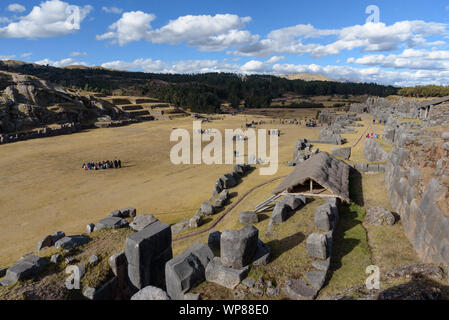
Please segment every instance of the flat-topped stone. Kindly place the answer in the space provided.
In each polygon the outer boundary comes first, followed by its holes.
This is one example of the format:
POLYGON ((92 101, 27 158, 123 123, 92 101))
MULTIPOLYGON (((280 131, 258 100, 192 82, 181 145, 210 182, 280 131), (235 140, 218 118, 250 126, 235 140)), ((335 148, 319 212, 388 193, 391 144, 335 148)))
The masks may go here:
POLYGON ((124 219, 117 217, 108 217, 104 219, 103 219, 97 223, 95 227, 95 231, 97 231, 105 229, 116 229, 128 227, 129 223, 124 219))
POLYGON ((86 244, 91 240, 89 237, 82 235, 75 235, 71 236, 67 236, 59 240, 55 243, 55 247, 59 249, 59 248, 66 249, 73 249, 79 246, 86 244))

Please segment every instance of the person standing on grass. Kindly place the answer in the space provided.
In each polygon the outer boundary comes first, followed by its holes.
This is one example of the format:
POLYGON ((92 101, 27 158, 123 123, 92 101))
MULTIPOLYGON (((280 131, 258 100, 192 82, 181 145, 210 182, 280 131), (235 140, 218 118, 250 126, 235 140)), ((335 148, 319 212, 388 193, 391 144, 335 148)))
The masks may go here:
POLYGON ((114 163, 114 167, 117 168, 118 168, 118 163, 117 158, 115 158, 114 163))
POLYGON ((119 158, 118 163, 119 168, 122 168, 121 164, 121 160, 119 158))

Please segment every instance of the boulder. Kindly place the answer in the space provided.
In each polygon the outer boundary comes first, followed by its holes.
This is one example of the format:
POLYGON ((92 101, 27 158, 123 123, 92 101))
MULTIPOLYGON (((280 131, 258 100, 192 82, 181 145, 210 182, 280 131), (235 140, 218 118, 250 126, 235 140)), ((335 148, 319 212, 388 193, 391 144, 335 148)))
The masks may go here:
POLYGON ((447 140, 449 140, 449 132, 446 132, 442 133, 442 139, 447 140))
POLYGON ((239 222, 243 224, 251 224, 259 222, 259 219, 257 214, 253 212, 241 212, 239 216, 239 222))
POLYGON ((140 231, 128 237, 125 242, 125 253, 128 263, 128 274, 130 281, 135 288, 141 289, 149 285, 165 288, 165 263, 172 258, 172 250, 171 246, 172 240, 172 235, 170 226, 159 221, 156 221, 140 231))
POLYGON ((237 181, 233 175, 229 174, 225 174, 224 176, 220 178, 223 184, 223 189, 229 189, 234 187, 238 185, 237 181))
POLYGON ((241 269, 249 264, 252 260, 256 252, 258 243, 258 229, 253 226, 249 225, 239 230, 225 230, 222 234, 220 243, 221 257, 221 261, 224 266, 236 269, 241 269))
POLYGON ((366 139, 365 141, 364 150, 364 154, 366 159, 371 162, 383 161, 387 159, 387 155, 388 155, 378 143, 376 140, 372 139, 366 139))
POLYGON ((219 257, 216 257, 207 265, 205 273, 207 281, 215 283, 230 289, 235 289, 237 286, 247 274, 250 268, 236 269, 228 268, 222 265, 222 263, 219 257))
POLYGON ((372 207, 368 209, 365 219, 365 222, 369 225, 374 225, 379 226, 386 225, 390 226, 394 225, 396 221, 394 215, 389 211, 383 208, 379 207, 372 207))
POLYGON ((97 231, 104 229, 116 229, 128 227, 128 222, 124 219, 117 217, 108 217, 104 219, 103 219, 97 223, 94 230, 97 231))
POLYGON ((196 301, 200 300, 200 295, 201 297, 200 293, 188 293, 184 295, 184 299, 182 300, 192 301, 196 301))
POLYGON ((124 270, 127 266, 128 265, 125 253, 126 252, 122 251, 121 252, 114 254, 108 259, 108 263, 113 273, 117 276, 120 274, 120 270, 124 270))
POLYGON ((213 250, 220 250, 221 232, 217 231, 210 231, 208 239, 208 244, 212 251, 213 250))
POLYGON ((219 209, 223 207, 224 207, 226 200, 224 200, 219 198, 215 200, 213 206, 214 208, 219 209))
POLYGON ((136 216, 133 220, 129 225, 132 229, 136 231, 140 231, 144 229, 144 228, 157 221, 159 221, 152 215, 148 214, 144 214, 142 215, 136 216))
POLYGON ((1 284, 5 286, 14 284, 19 281, 22 281, 30 279, 38 275, 47 265, 47 261, 43 258, 31 255, 30 255, 19 261, 7 270, 4 279, 1 284))
POLYGON ((324 260, 328 258, 327 243, 327 239, 325 235, 323 234, 317 233, 313 233, 307 238, 306 245, 308 255, 314 258, 316 258, 324 260))
POLYGON ((292 211, 296 211, 299 208, 305 204, 305 202, 302 197, 299 197, 291 195, 287 195, 283 198, 282 202, 290 207, 292 211))
POLYGON ((323 271, 309 271, 311 272, 307 272, 305 275, 306 280, 311 284, 311 286, 317 290, 319 290, 323 287, 326 277, 326 275, 327 273, 323 271))
POLYGON ((83 235, 75 235, 73 236, 67 236, 59 240, 55 243, 55 247, 59 249, 61 248, 70 250, 85 244, 92 240, 88 237, 83 235))
POLYGON ((330 266, 330 258, 329 258, 325 261, 314 261, 312 264, 312 266, 318 270, 327 272, 330 266))
POLYGON ((277 202, 273 210, 271 219, 274 225, 275 224, 281 224, 288 219, 291 215, 292 211, 290 206, 281 201, 282 202, 277 202))
POLYGON ((190 228, 189 225, 190 220, 189 219, 185 219, 171 226, 172 235, 175 235, 180 233, 190 228))
POLYGON ((304 280, 300 280, 288 279, 285 284, 282 291, 289 298, 293 300, 313 300, 317 294, 317 290, 307 284, 304 280))
POLYGON ((121 211, 119 210, 115 210, 110 213, 110 217, 117 217, 121 218, 121 211))
POLYGON ((332 148, 331 151, 332 155, 339 157, 345 160, 349 160, 349 159, 351 156, 351 148, 349 147, 345 148, 332 148))
POLYGON ((61 231, 58 231, 51 235, 53 244, 54 244, 59 240, 65 237, 65 233, 61 231))
POLYGON ((51 235, 47 235, 45 238, 37 243, 36 252, 39 253, 40 251, 40 250, 48 248, 52 246, 53 246, 54 242, 53 244, 52 236, 51 235))
POLYGON ((166 263, 165 268, 165 276, 167 292, 170 297, 174 300, 184 300, 184 294, 197 285, 205 280, 205 271, 207 264, 215 257, 212 251, 207 244, 196 243, 195 244, 180 254, 166 263))
POLYGON ((121 215, 122 218, 135 217, 136 217, 136 208, 130 207, 126 207, 128 208, 120 209, 121 215))
POLYGON ((200 227, 203 223, 203 216, 199 214, 196 214, 196 215, 189 219, 189 228, 196 228, 200 227))
POLYGON ((323 231, 327 232, 333 229, 332 221, 331 220, 332 210, 330 204, 329 205, 328 203, 321 206, 317 207, 314 219, 315 226, 319 229, 323 231))
POLYGON ((213 215, 215 212, 214 207, 210 204, 208 202, 204 202, 201 206, 201 211, 204 215, 208 216, 209 215, 213 215))
POLYGON ((106 300, 110 301, 116 299, 117 292, 119 287, 119 281, 118 277, 115 277, 109 281, 99 288, 97 288, 87 287, 83 292, 83 294, 87 299, 92 300, 101 300, 105 301, 106 300))
POLYGON ((271 248, 259 239, 256 252, 254 256, 252 264, 257 266, 264 265, 268 264, 270 260, 271 256, 271 248))

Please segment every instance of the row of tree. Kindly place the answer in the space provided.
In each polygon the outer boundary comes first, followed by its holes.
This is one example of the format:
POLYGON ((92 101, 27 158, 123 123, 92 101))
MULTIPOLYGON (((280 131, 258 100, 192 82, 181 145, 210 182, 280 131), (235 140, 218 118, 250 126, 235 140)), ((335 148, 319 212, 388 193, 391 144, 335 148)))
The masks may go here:
POLYGON ((286 93, 292 93, 305 96, 328 95, 368 95, 385 97, 393 94, 397 94, 398 88, 370 83, 345 83, 341 82, 290 80, 278 77, 266 75, 257 75, 245 76, 227 73, 185 74, 158 74, 138 72, 117 71, 100 68, 58 68, 33 64, 5 64, 0 61, 0 70, 32 75, 66 87, 73 87, 92 90, 109 94, 118 89, 124 94, 130 94, 155 97, 164 102, 168 102, 184 108, 189 108, 195 112, 215 112, 223 102, 229 103, 236 108, 243 103, 246 108, 258 108, 270 106, 272 99, 281 97, 286 93))

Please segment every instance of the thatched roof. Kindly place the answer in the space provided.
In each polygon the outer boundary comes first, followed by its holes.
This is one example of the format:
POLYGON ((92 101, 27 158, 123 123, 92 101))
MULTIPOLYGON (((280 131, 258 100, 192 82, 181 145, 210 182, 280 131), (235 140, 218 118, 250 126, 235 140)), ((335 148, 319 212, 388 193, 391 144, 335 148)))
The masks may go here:
POLYGON ((320 152, 302 163, 298 164, 294 169, 273 192, 275 195, 285 191, 290 192, 296 187, 300 185, 304 185, 308 181, 312 180, 328 190, 327 191, 344 201, 349 202, 349 180, 350 166, 325 152, 320 152))
POLYGON ((449 96, 444 96, 446 97, 443 97, 435 99, 429 101, 425 101, 419 104, 418 107, 419 108, 425 108, 434 105, 438 105, 442 103, 447 102, 449 101, 449 96))

